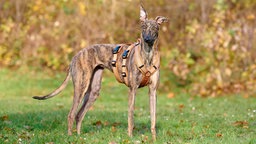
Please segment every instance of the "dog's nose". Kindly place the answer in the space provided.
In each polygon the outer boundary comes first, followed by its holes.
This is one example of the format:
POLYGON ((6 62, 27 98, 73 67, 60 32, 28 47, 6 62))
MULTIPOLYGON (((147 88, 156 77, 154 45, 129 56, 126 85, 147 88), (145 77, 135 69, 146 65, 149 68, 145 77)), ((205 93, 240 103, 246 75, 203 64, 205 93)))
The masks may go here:
POLYGON ((149 36, 146 36, 144 39, 146 43, 153 43, 154 41, 154 39, 149 36))

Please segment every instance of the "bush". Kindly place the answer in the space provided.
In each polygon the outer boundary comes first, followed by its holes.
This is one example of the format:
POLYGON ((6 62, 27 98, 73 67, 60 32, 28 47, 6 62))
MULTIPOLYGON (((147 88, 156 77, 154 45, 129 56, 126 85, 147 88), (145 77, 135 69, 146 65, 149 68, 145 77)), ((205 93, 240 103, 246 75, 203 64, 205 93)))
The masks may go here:
POLYGON ((256 47, 252 44, 255 44, 255 15, 251 11, 247 11, 241 14, 241 6, 239 2, 228 3, 222 0, 218 0, 213 8, 213 12, 211 13, 209 23, 204 24, 195 19, 191 19, 185 29, 186 35, 185 37, 186 43, 181 45, 181 47, 185 47, 185 51, 181 52, 176 49, 172 50, 173 55, 169 66, 176 76, 183 80, 191 82, 189 91, 196 95, 205 96, 214 96, 243 91, 253 91, 256 87, 255 74, 256 70, 255 59, 255 51, 256 47))

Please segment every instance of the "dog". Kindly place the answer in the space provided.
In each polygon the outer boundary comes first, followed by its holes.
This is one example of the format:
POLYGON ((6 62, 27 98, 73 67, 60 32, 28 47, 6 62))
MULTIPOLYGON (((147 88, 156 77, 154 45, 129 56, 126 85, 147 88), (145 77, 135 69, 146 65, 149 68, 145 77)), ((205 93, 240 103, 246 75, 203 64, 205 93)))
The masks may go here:
POLYGON ((149 90, 150 107, 151 127, 152 138, 156 140, 156 104, 157 98, 156 93, 159 83, 159 75, 160 57, 158 45, 158 37, 159 29, 161 24, 168 21, 168 19, 162 16, 158 16, 154 19, 148 19, 147 13, 141 4, 140 9, 141 35, 137 42, 131 45, 125 44, 96 44, 82 50, 73 57, 65 79, 61 86, 48 95, 42 96, 34 96, 33 99, 44 100, 53 97, 62 91, 66 86, 71 77, 72 78, 74 89, 74 94, 72 106, 68 115, 68 135, 72 135, 73 124, 76 120, 76 128, 77 134, 80 134, 81 126, 83 118, 98 96, 101 87, 102 75, 104 69, 108 69, 114 73, 118 81, 128 86, 129 90, 128 115, 128 135, 132 136, 134 125, 134 107, 136 90, 141 87, 148 86, 149 90), (80 103, 81 107, 79 108, 80 103))

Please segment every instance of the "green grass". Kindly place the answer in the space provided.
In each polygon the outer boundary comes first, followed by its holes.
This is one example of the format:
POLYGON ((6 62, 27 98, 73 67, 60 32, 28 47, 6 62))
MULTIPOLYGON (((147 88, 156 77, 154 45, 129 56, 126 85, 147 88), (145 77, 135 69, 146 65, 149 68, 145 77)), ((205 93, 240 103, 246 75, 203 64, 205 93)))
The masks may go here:
MULTIPOLYGON (((81 135, 67 136, 67 117, 72 101, 72 83, 60 94, 54 98, 44 101, 38 101, 31 98, 34 95, 41 95, 46 94, 59 86, 65 76, 65 73, 57 74, 50 74, 46 71, 42 72, 30 72, 27 70, 21 70, 13 71, 2 69, 0 72, 0 143, 78 143, 108 143, 112 142, 121 143, 152 143, 150 132, 150 124, 147 88, 142 89, 138 91, 136 99, 135 124, 134 135, 133 139, 127 136, 127 88, 117 83, 112 75, 107 72, 103 80, 103 84, 100 96, 92 108, 87 114, 83 122, 81 135)), ((256 99, 251 97, 245 98, 239 95, 235 95, 217 98, 200 98, 196 97, 192 98, 187 94, 183 93, 178 94, 170 100, 165 93, 158 94, 157 113, 157 131, 158 135, 156 143, 192 143, 215 143, 236 144, 245 143, 256 144, 256 99)))

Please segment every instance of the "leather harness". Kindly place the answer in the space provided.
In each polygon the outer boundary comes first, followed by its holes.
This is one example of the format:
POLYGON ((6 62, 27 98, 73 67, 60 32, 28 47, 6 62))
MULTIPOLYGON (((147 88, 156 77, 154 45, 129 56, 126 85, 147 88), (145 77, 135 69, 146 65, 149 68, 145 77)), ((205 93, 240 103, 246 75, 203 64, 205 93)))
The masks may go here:
MULTIPOLYGON (((140 54, 141 48, 140 44, 141 42, 139 38, 138 41, 138 42, 129 45, 127 49, 125 50, 124 46, 126 46, 123 44, 119 45, 114 48, 112 52, 113 54, 112 64, 114 75, 118 82, 123 83, 128 86, 129 86, 128 76, 128 72, 126 64, 127 64, 127 58, 128 58, 131 51, 133 49, 135 50, 134 59, 135 62, 137 67, 142 74, 142 80, 139 86, 139 87, 143 87, 149 84, 151 75, 152 75, 159 69, 160 61, 159 59, 155 59, 150 66, 145 66, 145 65, 142 58, 140 54), (122 61, 121 64, 118 60, 119 56, 122 55, 122 61), (118 69, 121 65, 121 75, 119 74, 118 69), (123 53, 120 52, 123 51, 123 53)), ((159 55, 157 52, 157 57, 159 57, 159 55)))

